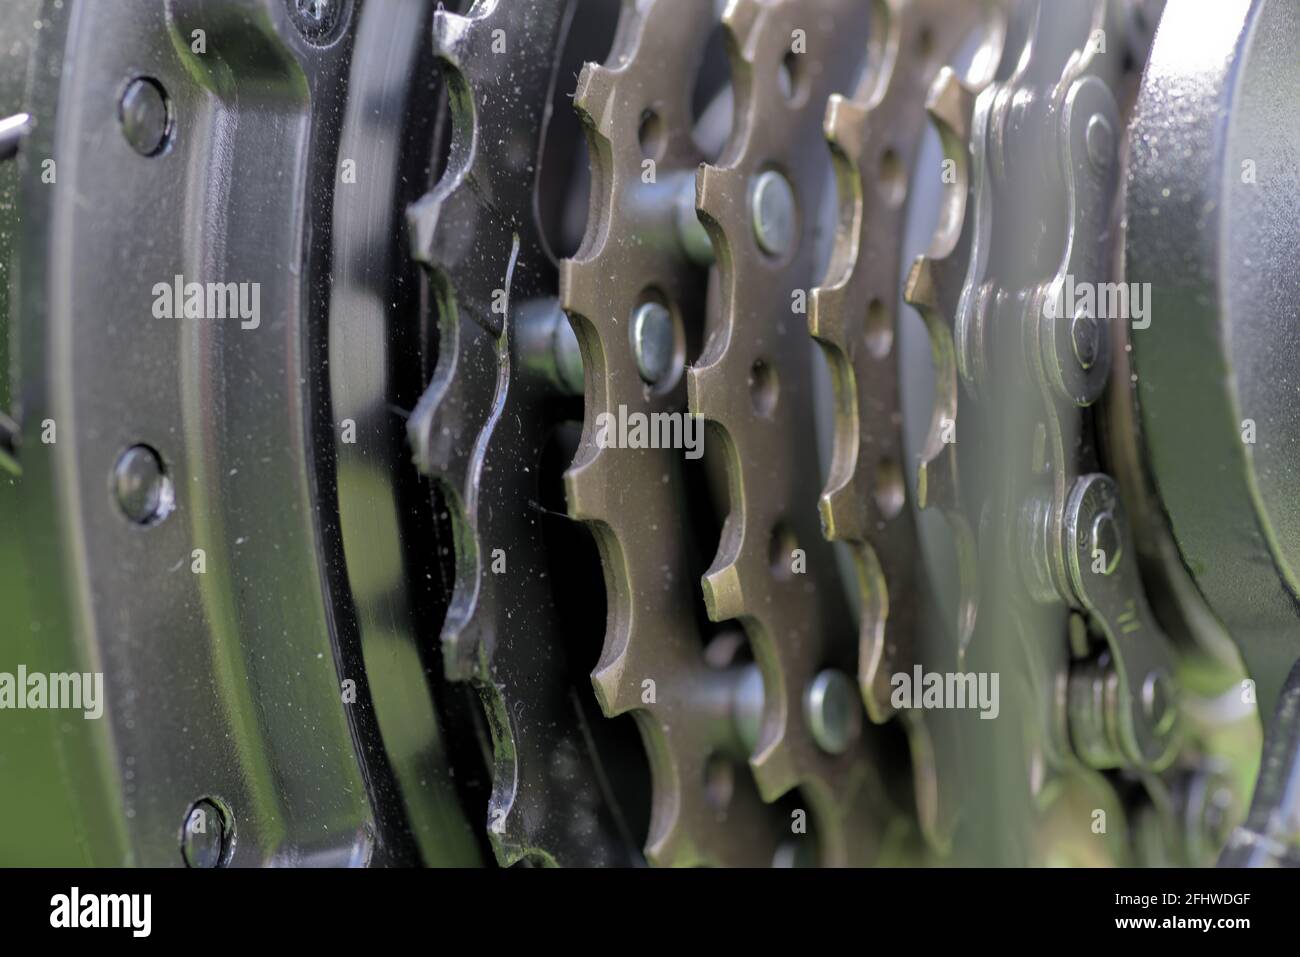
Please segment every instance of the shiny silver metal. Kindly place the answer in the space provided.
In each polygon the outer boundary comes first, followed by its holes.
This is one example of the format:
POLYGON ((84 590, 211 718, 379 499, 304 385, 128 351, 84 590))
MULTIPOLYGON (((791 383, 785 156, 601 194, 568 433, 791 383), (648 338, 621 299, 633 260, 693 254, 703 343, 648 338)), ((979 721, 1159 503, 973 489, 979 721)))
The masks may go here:
MULTIPOLYGON (((1172 648, 1147 604, 1135 561, 1124 556, 1132 553, 1123 506, 1114 480, 1103 474, 1089 474, 1078 478, 1065 505, 1065 558, 1073 599, 1088 611, 1106 639, 1112 654, 1101 669, 1101 679, 1105 684, 1105 718, 1091 730, 1103 727, 1112 752, 1123 765, 1159 770, 1169 765, 1179 741, 1177 731, 1177 691, 1171 680, 1176 668, 1172 648)), ((1078 687, 1072 676, 1071 693, 1078 687)))
POLYGON ((632 346, 638 370, 643 380, 649 385, 657 385, 667 378, 672 371, 675 357, 675 335, 672 315, 668 308, 660 303, 651 301, 644 303, 636 309, 631 320, 632 346))
POLYGON ((119 106, 119 113, 123 134, 132 147, 143 156, 153 156, 162 151, 166 145, 172 125, 170 101, 161 85, 152 78, 143 77, 131 80, 123 93, 119 106))
POLYGON ((181 854, 186 867, 198 869, 207 869, 219 867, 226 863, 227 855, 232 845, 233 835, 228 833, 229 824, 225 810, 212 800, 206 798, 198 801, 187 811, 182 826, 181 854))
POLYGON ((766 170, 757 177, 752 188, 751 203, 755 236, 759 246, 765 253, 775 257, 785 256, 795 241, 797 228, 797 208, 793 188, 788 180, 777 170, 766 170))
POLYGON ((863 710, 855 682, 840 670, 828 669, 818 674, 805 692, 805 705, 810 731, 818 746, 830 754, 844 754, 862 734, 863 710))
POLYGON ((158 453, 147 445, 133 445, 122 453, 113 469, 112 482, 115 498, 124 515, 132 522, 142 525, 156 524, 170 513, 174 505, 174 489, 158 453))

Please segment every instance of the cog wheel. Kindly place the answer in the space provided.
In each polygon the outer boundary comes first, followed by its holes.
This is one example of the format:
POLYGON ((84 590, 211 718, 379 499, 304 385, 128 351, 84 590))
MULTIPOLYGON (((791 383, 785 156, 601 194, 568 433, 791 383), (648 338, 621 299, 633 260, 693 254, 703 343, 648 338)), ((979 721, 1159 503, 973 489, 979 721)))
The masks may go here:
POLYGON ((561 627, 550 590, 538 499, 538 464, 553 421, 554 383, 534 369, 530 350, 538 328, 554 317, 555 268, 546 251, 534 213, 535 185, 558 63, 574 12, 573 0, 477 0, 465 16, 439 9, 434 16, 434 41, 451 93, 453 134, 446 172, 434 189, 408 211, 413 257, 428 269, 440 318, 440 353, 431 383, 407 423, 416 466, 443 487, 455 534, 455 584, 441 639, 447 677, 471 683, 481 698, 492 740, 493 786, 488 809, 488 833, 498 861, 586 865, 629 864, 636 859, 602 793, 601 779, 566 678, 561 627))
POLYGON ((979 256, 983 254, 988 212, 983 142, 973 138, 972 115, 983 82, 964 80, 956 71, 945 65, 929 92, 926 109, 942 140, 951 177, 945 180, 946 195, 935 237, 928 252, 914 263, 905 285, 904 300, 922 316, 930 337, 935 371, 935 392, 930 426, 920 454, 916 499, 920 509, 936 508, 949 524, 956 553, 958 592, 956 631, 959 664, 975 630, 979 588, 974 533, 962 499, 955 442, 961 387, 961 355, 954 320, 962 296, 981 266, 979 256))
POLYGON ((840 170, 840 226, 826 282, 811 294, 808 324, 828 360, 836 393, 832 466, 820 501, 823 529, 830 540, 850 543, 856 561, 861 602, 859 681, 868 714, 876 723, 885 721, 896 711, 890 701, 890 675, 910 669, 916 654, 918 600, 890 600, 920 595, 925 583, 920 571, 917 532, 905 499, 898 358, 895 348, 895 304, 909 183, 924 127, 924 104, 938 64, 951 60, 986 12, 977 4, 954 5, 923 0, 896 0, 885 5, 875 31, 884 35, 855 96, 832 95, 824 128, 840 170))
MULTIPOLYGON (((910 188, 924 127, 927 98, 940 64, 951 61, 977 30, 982 30, 977 62, 994 63, 1006 28, 1003 12, 994 4, 947 4, 903 0, 882 6, 875 29, 881 40, 853 98, 832 95, 824 127, 838 168, 840 223, 825 281, 810 297, 809 328, 828 362, 836 397, 831 469, 819 503, 826 538, 847 543, 855 560, 860 609, 858 679, 867 713, 878 724, 893 717, 892 677, 945 654, 950 639, 927 612, 929 583, 921 566, 920 543, 903 476, 901 375, 895 307, 910 188)), ((913 757, 915 793, 921 828, 935 847, 945 847, 954 803, 951 788, 941 801, 937 771, 954 739, 940 718, 904 712, 913 757)), ((973 541, 962 519, 959 568, 971 590, 973 541)), ((970 628, 973 604, 963 612, 962 628, 970 628)))
POLYGON ((654 864, 767 866, 778 848, 773 813, 746 781, 735 781, 730 765, 749 756, 736 728, 744 695, 755 690, 749 668, 710 665, 697 622, 692 566, 695 546, 684 518, 683 451, 669 448, 614 448, 595 441, 601 416, 680 414, 686 403, 683 369, 687 324, 698 324, 704 313, 704 281, 678 237, 678 194, 692 188, 701 156, 693 140, 689 90, 673 84, 672 78, 695 76, 716 18, 710 4, 644 0, 625 5, 617 40, 606 67, 588 63, 579 80, 574 103, 588 131, 595 187, 585 241, 577 256, 561 264, 561 300, 581 345, 586 377, 586 427, 578 456, 565 477, 570 514, 591 527, 605 568, 609 610, 605 649, 591 679, 606 715, 635 714, 650 757, 653 776, 652 816, 645 856, 654 864), (657 310, 667 359, 654 379, 644 367, 645 344, 633 342, 638 313, 657 310), (647 157, 654 174, 645 177, 647 157))
POLYGON ((127 4, 10 0, 0 12, 0 614, 0 778, 0 864, 346 867, 948 865, 1300 864, 1300 651, 1296 639, 1300 519, 1286 495, 1300 469, 1284 342, 1293 325, 1294 154, 1300 150, 1296 0, 1224 0, 1191 11, 1155 0, 170 0, 127 4))
POLYGON ((713 621, 740 620, 763 675, 765 693, 761 730, 750 763, 762 795, 771 799, 799 787, 817 816, 824 865, 871 861, 878 827, 870 791, 874 781, 867 748, 860 742, 833 753, 817 742, 806 702, 820 672, 853 661, 840 640, 852 630, 834 559, 821 535, 815 513, 817 452, 811 430, 813 394, 808 340, 796 306, 814 282, 814 217, 828 184, 809 145, 820 142, 821 122, 830 92, 847 87, 863 52, 845 39, 868 10, 853 2, 734 0, 723 14, 734 62, 736 116, 732 142, 719 165, 703 165, 697 176, 697 209, 716 250, 722 300, 721 319, 688 377, 690 411, 703 416, 723 443, 731 505, 716 558, 703 580, 707 608, 713 621))

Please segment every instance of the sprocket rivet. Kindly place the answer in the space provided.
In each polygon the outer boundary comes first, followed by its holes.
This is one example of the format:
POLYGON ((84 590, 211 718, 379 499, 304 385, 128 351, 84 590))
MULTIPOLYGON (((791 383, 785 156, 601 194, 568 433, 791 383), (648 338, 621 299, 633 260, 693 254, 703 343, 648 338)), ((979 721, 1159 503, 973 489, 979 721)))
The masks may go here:
POLYGON ((671 373, 675 354, 675 336, 671 312, 663 304, 654 301, 644 303, 635 310, 632 320, 632 345, 637 366, 643 380, 650 385, 658 385, 671 373))
POLYGON ((818 746, 828 753, 836 755, 845 753, 859 737, 862 729, 862 708, 856 684, 844 672, 828 669, 819 673, 810 684, 805 694, 805 710, 811 733, 818 746))
POLYGON ((794 192, 788 180, 776 170, 769 170, 756 177, 751 200, 755 235, 759 246, 767 254, 778 257, 785 255, 796 240, 796 209, 794 192))

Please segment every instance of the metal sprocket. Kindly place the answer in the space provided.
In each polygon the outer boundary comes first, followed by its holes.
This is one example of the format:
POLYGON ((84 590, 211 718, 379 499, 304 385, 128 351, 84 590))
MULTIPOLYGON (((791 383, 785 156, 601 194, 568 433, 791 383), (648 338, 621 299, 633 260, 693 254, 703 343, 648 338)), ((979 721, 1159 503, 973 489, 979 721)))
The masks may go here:
POLYGON ((538 486, 543 445, 556 421, 554 385, 530 363, 531 326, 553 317, 556 274, 535 216, 535 187, 558 63, 574 12, 574 0, 478 0, 465 16, 437 10, 433 30, 436 51, 447 69, 454 129, 447 169, 434 190, 411 208, 409 216, 413 256, 430 270, 440 321, 439 359, 432 381, 407 424, 416 466, 442 485, 455 532, 455 587, 441 638, 447 676, 474 684, 485 708, 493 754, 493 784, 486 824, 496 856, 506 866, 523 860, 591 865, 629 863, 636 857, 605 794, 579 708, 569 692, 562 627, 551 595, 538 486))
POLYGON ((580 77, 574 103, 588 130, 594 184, 586 241, 575 257, 562 264, 561 299, 581 344, 586 378, 586 427, 579 454, 565 478, 570 514, 588 524, 599 546, 605 571, 609 609, 604 652, 591 678, 603 711, 610 716, 631 712, 637 718, 650 758, 655 785, 646 855, 654 864, 770 865, 779 839, 772 811, 745 780, 736 781, 730 764, 749 756, 733 721, 735 698, 749 679, 745 668, 710 665, 697 621, 698 596, 692 576, 697 546, 686 513, 682 449, 601 447, 595 439, 600 416, 682 414, 686 400, 682 366, 687 329, 696 340, 704 311, 704 279, 676 238, 677 195, 692 184, 701 156, 692 136, 689 90, 672 81, 696 74, 716 18, 709 3, 682 5, 671 0, 642 0, 625 6, 618 39, 606 65, 588 64, 580 77), (628 334, 636 310, 651 301, 669 308, 676 328, 675 363, 662 380, 648 385, 637 366, 628 334), (651 175, 646 176, 646 124, 654 126, 651 175))

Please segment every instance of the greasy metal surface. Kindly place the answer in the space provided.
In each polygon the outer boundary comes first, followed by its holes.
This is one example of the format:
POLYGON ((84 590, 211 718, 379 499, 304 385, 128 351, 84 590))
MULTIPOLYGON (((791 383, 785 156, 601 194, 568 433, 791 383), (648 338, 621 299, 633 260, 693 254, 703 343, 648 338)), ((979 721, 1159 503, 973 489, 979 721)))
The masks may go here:
POLYGON ((697 178, 697 208, 714 244, 721 294, 719 321, 696 364, 687 373, 690 410, 710 422, 709 438, 722 443, 728 477, 730 506, 716 558, 702 581, 709 614, 714 621, 737 619, 743 625, 764 680, 765 699, 759 740, 750 762, 761 792, 770 800, 798 786, 816 818, 822 864, 866 863, 876 854, 885 808, 873 795, 876 771, 866 744, 837 757, 823 752, 814 741, 802 703, 806 688, 824 666, 854 671, 852 625, 833 557, 816 519, 817 483, 812 390, 805 320, 794 308, 796 291, 813 287, 814 226, 827 181, 824 159, 807 148, 819 138, 828 95, 847 88, 866 50, 849 38, 864 36, 868 7, 845 0, 786 0, 780 3, 734 0, 724 14, 735 80, 735 124, 731 141, 717 165, 702 165, 697 178), (755 179, 768 169, 779 169, 792 185, 798 206, 798 241, 783 259, 763 253, 754 234, 750 198, 755 179), (791 63, 791 96, 781 87, 781 64, 791 63), (803 31, 808 51, 791 53, 796 30, 803 31), (807 569, 795 571, 796 549, 802 549, 807 569))
POLYGON ((876 23, 873 61, 853 97, 831 96, 824 127, 839 168, 839 229, 826 281, 810 296, 808 328, 824 348, 836 389, 834 447, 829 478, 820 500, 823 529, 828 539, 848 542, 856 559, 861 606, 858 676, 868 714, 879 723, 892 716, 890 677, 912 668, 917 617, 927 600, 912 509, 907 507, 903 460, 895 304, 910 177, 925 126, 924 102, 940 64, 950 61, 982 18, 980 3, 952 4, 922 0, 895 0, 883 5, 876 23))
POLYGON ((49 3, 30 107, 37 122, 20 158, 22 233, 13 313, 19 323, 24 477, 0 490, 23 545, 20 575, 31 587, 26 617, 7 620, 3 653, 36 669, 104 672, 105 714, 99 722, 40 716, 73 727, 61 737, 63 787, 81 798, 78 809, 60 821, 29 820, 78 837, 62 861, 180 865, 179 828, 192 801, 207 794, 230 807, 237 827, 231 864, 358 863, 387 857, 386 837, 373 809, 370 771, 358 749, 358 726, 339 692, 342 675, 322 573, 309 434, 309 313, 302 264, 310 229, 309 183, 334 179, 328 150, 311 160, 308 144, 329 142, 348 45, 307 51, 279 2, 176 0, 167 4, 49 3), (116 509, 108 482, 121 451, 140 441, 157 449, 176 486, 176 509, 156 527, 134 526, 116 509), (154 286, 180 274, 189 281, 260 282, 260 322, 156 318, 154 286), (117 96, 143 65, 171 92, 176 133, 164 154, 143 158, 119 130, 117 96), (191 31, 202 26, 209 44, 205 59, 190 53, 191 31), (43 158, 57 161, 57 182, 41 182, 43 158), (57 441, 41 441, 46 419, 57 424, 57 441), (235 120, 236 102, 260 104, 235 120))
POLYGON ((608 625, 603 653, 591 679, 606 714, 634 713, 650 756, 654 791, 646 857, 661 865, 769 865, 776 850, 778 822, 743 778, 723 806, 707 790, 711 759, 732 761, 729 724, 710 715, 711 689, 733 678, 705 661, 705 639, 697 625, 698 590, 692 572, 697 544, 686 509, 683 449, 602 447, 595 442, 597 417, 602 413, 683 413, 687 396, 679 357, 668 379, 652 388, 642 380, 629 339, 629 323, 649 296, 663 301, 698 342, 704 317, 704 273, 694 267, 676 237, 674 194, 693 176, 702 158, 693 138, 687 82, 697 74, 716 17, 709 3, 682 5, 674 0, 642 0, 624 6, 618 37, 606 65, 588 64, 580 77, 574 102, 588 130, 593 172, 591 213, 582 249, 562 265, 561 299, 582 345, 586 375, 586 424, 581 448, 565 479, 570 514, 588 524, 600 548, 608 598, 608 625), (654 182, 643 181, 642 123, 651 114, 657 122, 654 182), (645 680, 655 683, 647 701, 645 680))
POLYGON ((436 187, 408 212, 413 257, 430 270, 439 316, 439 357, 432 381, 409 420, 408 431, 417 467, 443 485, 455 532, 456 583, 441 638, 447 676, 472 683, 482 699, 492 740, 494 767, 487 830, 500 863, 626 864, 634 858, 602 793, 598 771, 568 685, 561 628, 548 579, 538 484, 542 449, 556 420, 551 383, 531 372, 522 324, 551 313, 557 275, 543 244, 535 215, 535 185, 556 70, 574 10, 573 0, 478 0, 465 16, 438 10, 434 18, 433 40, 449 86, 454 129, 446 171, 436 187))
POLYGON ((1137 105, 1130 151, 1127 247, 1128 281, 1151 283, 1151 327, 1132 333, 1133 361, 1147 459, 1184 562, 1210 606, 1242 648, 1265 721, 1269 720, 1282 681, 1300 650, 1296 566, 1300 553, 1294 391, 1284 386, 1294 375, 1296 235, 1300 189, 1294 158, 1300 127, 1288 105, 1300 94, 1300 76, 1293 67, 1300 17, 1294 4, 1269 0, 1228 0, 1209 6, 1171 2, 1162 21, 1137 105), (1244 442, 1248 419, 1254 425, 1255 443, 1244 442))

